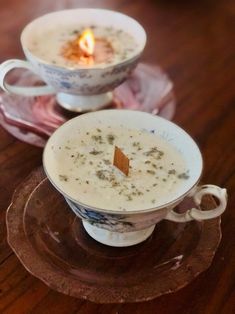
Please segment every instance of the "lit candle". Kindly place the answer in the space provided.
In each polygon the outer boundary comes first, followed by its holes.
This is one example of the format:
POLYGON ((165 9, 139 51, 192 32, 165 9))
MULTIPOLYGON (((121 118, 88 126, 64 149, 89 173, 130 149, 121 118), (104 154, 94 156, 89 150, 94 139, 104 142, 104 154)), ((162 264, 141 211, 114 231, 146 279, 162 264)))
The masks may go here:
POLYGON ((36 26, 32 36, 29 36, 30 39, 27 47, 31 54, 51 65, 65 68, 69 70, 78 69, 85 67, 90 68, 106 68, 106 66, 115 66, 138 57, 142 51, 146 38, 145 34, 141 26, 137 22, 126 16, 112 11, 103 10, 78 9, 65 11, 53 13, 46 17, 50 23, 44 21, 44 17, 42 17, 41 28, 36 26))
POLYGON ((62 49, 62 53, 63 57, 69 60, 76 61, 78 64, 87 65, 97 64, 107 62, 111 62, 114 54, 114 51, 109 41, 102 37, 95 38, 94 34, 90 28, 84 30, 80 36, 76 36, 75 40, 68 41, 62 49))

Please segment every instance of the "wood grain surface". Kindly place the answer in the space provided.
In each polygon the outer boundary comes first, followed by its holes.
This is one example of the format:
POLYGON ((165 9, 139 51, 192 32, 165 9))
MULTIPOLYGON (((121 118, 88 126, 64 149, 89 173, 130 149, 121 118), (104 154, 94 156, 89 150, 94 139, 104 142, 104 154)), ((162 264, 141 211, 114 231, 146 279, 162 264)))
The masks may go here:
POLYGON ((62 295, 52 290, 25 270, 7 244, 6 235, 5 214, 15 188, 32 170, 41 164, 42 150, 20 142, 0 128, 0 313, 74 313, 91 314, 95 313, 110 314, 134 313, 132 314, 158 313, 162 314, 193 313, 219 313, 226 314, 235 313, 235 213, 234 209, 235 201, 234 191, 235 187, 235 77, 235 0, 200 0, 196 1, 172 0, 103 0, 97 1, 87 0, 46 0, 34 1, 0 0, 0 62, 10 58, 24 58, 19 38, 22 27, 36 17, 53 10, 77 7, 98 7, 118 10, 135 18, 145 27, 148 37, 148 42, 142 60, 151 63, 156 63, 163 67, 174 82, 177 99, 177 109, 174 121, 191 134, 200 146, 204 159, 204 172, 202 180, 206 183, 213 183, 227 188, 229 195, 228 207, 222 218, 222 241, 211 267, 188 286, 173 294, 160 297, 152 301, 140 303, 101 305, 62 295))

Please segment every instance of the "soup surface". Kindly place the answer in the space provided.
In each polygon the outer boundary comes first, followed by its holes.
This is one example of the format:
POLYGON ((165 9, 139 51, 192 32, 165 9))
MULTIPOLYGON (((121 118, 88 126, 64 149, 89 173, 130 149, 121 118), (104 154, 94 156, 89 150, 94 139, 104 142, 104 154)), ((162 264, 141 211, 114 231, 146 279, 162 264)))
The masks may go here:
POLYGON ((134 56, 136 50, 137 44, 134 38, 128 33, 120 29, 116 29, 112 27, 105 27, 90 25, 75 25, 77 26, 62 27, 49 30, 46 32, 38 32, 30 43, 28 48, 32 54, 45 61, 59 66, 72 68, 81 67, 81 64, 76 60, 69 60, 63 56, 63 50, 67 43, 74 40, 80 36, 85 29, 89 28, 94 32, 94 37, 98 39, 97 44, 99 47, 100 39, 104 39, 112 49, 113 53, 111 54, 103 51, 104 57, 106 53, 108 58, 102 58, 102 51, 95 53, 99 56, 95 62, 95 66, 102 66, 106 64, 113 64, 117 62, 122 62, 131 57, 134 56))
POLYGON ((79 130, 77 134, 70 134, 69 138, 63 139, 63 143, 58 145, 51 145, 49 148, 52 154, 52 160, 55 176, 53 179, 62 191, 72 198, 84 204, 102 209, 117 210, 123 210, 127 211, 149 209, 164 204, 173 198, 179 188, 189 177, 189 173, 185 162, 182 155, 170 144, 159 136, 146 131, 126 128, 121 126, 115 127, 107 126, 105 127, 79 130), (128 177, 117 168, 113 164, 114 151, 115 146, 119 147, 122 151, 130 160, 130 167, 128 177))

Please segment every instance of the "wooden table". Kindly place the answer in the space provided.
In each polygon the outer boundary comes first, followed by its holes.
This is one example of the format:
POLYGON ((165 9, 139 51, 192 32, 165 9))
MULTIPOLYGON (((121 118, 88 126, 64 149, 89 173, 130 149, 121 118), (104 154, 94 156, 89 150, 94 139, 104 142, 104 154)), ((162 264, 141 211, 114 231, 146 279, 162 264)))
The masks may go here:
POLYGON ((191 284, 174 294, 163 296, 152 301, 137 304, 109 305, 99 305, 66 296, 51 290, 40 281, 29 274, 20 263, 8 245, 6 238, 5 213, 14 190, 24 177, 41 164, 42 150, 20 142, 0 128, 0 274, 0 313, 7 313, 113 313, 158 313, 162 314, 167 313, 235 313, 235 239, 234 235, 235 221, 235 198, 233 192, 235 188, 235 127, 235 47, 234 43, 235 33, 235 2, 231 0, 222 1, 204 0, 194 1, 146 0, 124 1, 116 0, 108 1, 62 0, 52 1, 42 0, 38 1, 28 0, 21 1, 11 0, 0 0, 0 62, 13 57, 23 57, 19 39, 20 33, 25 24, 36 17, 51 10, 84 6, 99 7, 117 10, 134 17, 144 26, 148 35, 148 42, 143 57, 144 62, 160 64, 168 73, 174 83, 177 97, 177 109, 174 120, 194 137, 203 152, 205 165, 203 181, 207 183, 213 183, 227 188, 229 195, 228 207, 222 218, 222 241, 210 268, 195 279, 191 284))

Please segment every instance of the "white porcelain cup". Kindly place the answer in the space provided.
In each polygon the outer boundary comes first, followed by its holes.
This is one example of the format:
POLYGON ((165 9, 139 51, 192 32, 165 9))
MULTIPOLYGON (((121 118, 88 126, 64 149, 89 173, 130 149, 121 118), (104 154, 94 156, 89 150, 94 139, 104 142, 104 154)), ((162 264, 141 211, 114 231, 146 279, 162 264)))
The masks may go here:
POLYGON ((71 110, 79 112, 98 108, 107 104, 112 100, 112 95, 111 91, 125 80, 133 69, 135 68, 146 43, 146 33, 140 24, 132 18, 118 12, 100 9, 73 9, 50 13, 36 19, 27 25, 22 32, 21 37, 21 43, 25 56, 28 61, 14 59, 3 62, 0 66, 0 84, 1 88, 10 93, 27 96, 36 96, 50 94, 57 94, 58 103, 65 108, 71 110), (31 41, 35 40, 35 36, 39 36, 53 29, 67 27, 73 25, 93 25, 105 27, 110 26, 128 32, 134 39, 137 45, 133 54, 129 57, 120 62, 114 62, 110 64, 81 66, 74 68, 61 67, 36 57, 29 49, 31 41), (40 87, 24 87, 9 85, 5 79, 8 72, 16 68, 21 68, 29 70, 40 76, 47 85, 40 87))
POLYGON ((153 231, 158 222, 165 219, 180 223, 195 220, 203 220, 212 219, 221 215, 225 210, 227 203, 227 194, 226 189, 211 184, 201 185, 200 182, 203 166, 202 156, 198 147, 194 141, 185 131, 175 124, 160 117, 143 112, 127 110, 105 110, 82 115, 67 122, 55 131, 48 141, 44 150, 43 159, 43 163, 45 171, 50 181, 55 187, 65 198, 68 204, 75 214, 80 217, 86 230, 93 238, 102 243, 113 246, 127 246, 139 243, 145 240, 153 231), (64 186, 58 175, 60 164, 58 155, 53 149, 59 145, 63 146, 67 141, 71 141, 71 135, 76 134, 85 127, 91 130, 101 125, 106 126, 112 125, 113 127, 122 125, 142 131, 147 131, 157 135, 164 139, 178 151, 182 154, 190 174, 189 178, 180 184, 175 194, 169 195, 169 199, 158 206, 141 210, 137 208, 133 211, 121 210, 109 210, 105 208, 95 207, 82 203, 78 194, 63 190, 64 186), (200 205, 202 198, 205 194, 214 195, 220 203, 211 210, 202 211, 200 205), (190 196, 195 200, 195 207, 189 209, 183 213, 178 213, 173 209, 186 198, 190 196))

